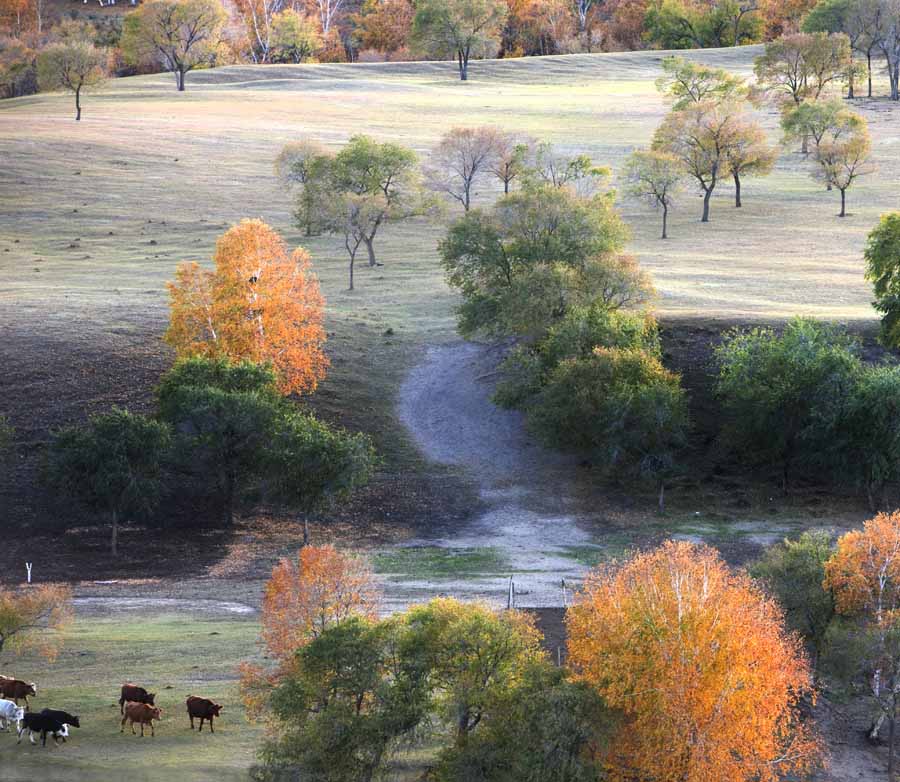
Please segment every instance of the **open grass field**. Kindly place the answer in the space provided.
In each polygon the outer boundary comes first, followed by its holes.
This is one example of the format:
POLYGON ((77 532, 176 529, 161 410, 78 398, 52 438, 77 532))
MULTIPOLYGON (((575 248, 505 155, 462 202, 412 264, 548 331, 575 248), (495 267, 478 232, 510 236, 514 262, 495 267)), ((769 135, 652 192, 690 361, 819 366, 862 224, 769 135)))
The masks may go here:
POLYGON ((33 709, 58 708, 79 714, 82 728, 72 728, 68 742, 55 746, 30 746, 26 735, 18 746, 14 732, 0 734, 0 777, 11 782, 29 779, 63 782, 133 779, 137 782, 166 778, 197 782, 215 779, 228 781, 244 779, 262 734, 261 727, 247 724, 238 694, 235 668, 240 660, 255 656, 258 626, 253 617, 173 613, 145 610, 140 616, 130 612, 108 615, 82 614, 73 625, 61 656, 52 664, 27 656, 15 662, 15 674, 38 682, 38 697, 31 699, 33 709), (156 737, 132 736, 128 727, 120 734, 119 688, 137 672, 164 712, 156 728, 156 737), (216 721, 215 734, 190 732, 184 701, 188 694, 204 695, 223 705, 222 719, 216 721))
MULTIPOLYGON (((311 402, 323 416, 372 433, 386 462, 373 486, 342 511, 339 539, 377 551, 373 564, 410 596, 421 581, 449 591, 466 579, 500 575, 532 557, 509 551, 534 531, 560 543, 553 562, 584 568, 615 552, 671 534, 714 541, 735 562, 777 537, 806 526, 856 524, 866 513, 857 503, 821 498, 814 504, 786 508, 759 486, 696 487, 687 507, 674 496, 671 517, 661 520, 632 497, 609 497, 580 472, 562 489, 537 483, 555 520, 569 513, 567 492, 596 515, 575 538, 556 538, 553 527, 529 522, 538 490, 516 496, 507 486, 490 486, 492 507, 499 531, 455 548, 453 531, 483 500, 465 464, 432 464, 397 415, 398 396, 410 370, 423 362, 428 347, 454 344, 454 296, 444 284, 435 252, 445 224, 420 220, 385 228, 377 243, 381 267, 358 267, 356 292, 348 293, 346 261, 336 237, 302 238, 290 222, 291 197, 273 176, 272 162, 283 143, 308 135, 336 148, 356 132, 402 142, 422 154, 453 125, 489 124, 530 133, 618 169, 629 152, 647 143, 667 108, 653 86, 662 52, 475 62, 467 84, 456 81, 453 63, 237 67, 188 74, 186 93, 177 93, 168 74, 116 80, 85 99, 83 121, 75 123, 69 95, 40 95, 0 103, 0 413, 8 414, 17 431, 12 463, 0 473, 0 523, 31 530, 8 537, 2 557, 7 580, 17 580, 22 560, 38 561, 38 571, 77 582, 153 574, 175 594, 186 577, 256 595, 274 557, 297 547, 299 535, 277 532, 246 519, 233 531, 178 538, 176 557, 166 535, 128 531, 118 562, 105 557, 103 531, 36 536, 32 525, 67 512, 49 505, 35 483, 41 448, 52 428, 116 404, 147 409, 151 388, 172 358, 161 341, 167 318, 165 284, 181 260, 209 261, 216 238, 241 217, 260 217, 311 251, 328 303, 330 375, 311 402), (393 545, 412 537, 420 543, 413 549, 393 545), (520 529, 506 517, 525 518, 520 529)), ((668 343, 689 371, 694 341, 710 340, 727 324, 782 320, 797 312, 871 328, 875 318, 860 259, 866 234, 884 211, 896 209, 900 164, 900 107, 881 99, 853 104, 870 121, 877 172, 859 182, 848 195, 851 215, 840 221, 838 198, 809 179, 809 163, 788 148, 770 178, 745 182, 743 209, 733 209, 728 184, 716 191, 710 225, 699 224, 700 199, 686 192, 670 221, 670 241, 658 240, 658 216, 642 203, 621 202, 634 236, 630 248, 653 275, 668 343)), ((39 671, 36 661, 18 661, 13 672, 40 681, 38 706, 78 706, 86 724, 65 747, 40 752, 0 734, 0 778, 80 780, 157 778, 193 780, 241 778, 260 735, 243 723, 234 682, 236 662, 255 652, 256 620, 152 613, 80 617, 60 661, 39 671), (155 740, 118 735, 117 687, 136 672, 160 689, 167 713, 155 740), (215 736, 189 734, 181 705, 190 691, 223 699, 226 716, 215 736)), ((756 46, 688 55, 749 76, 756 46)), ((765 111, 762 118, 773 139, 778 137, 776 112, 765 111)), ((487 186, 474 203, 487 206, 498 191, 487 186)))

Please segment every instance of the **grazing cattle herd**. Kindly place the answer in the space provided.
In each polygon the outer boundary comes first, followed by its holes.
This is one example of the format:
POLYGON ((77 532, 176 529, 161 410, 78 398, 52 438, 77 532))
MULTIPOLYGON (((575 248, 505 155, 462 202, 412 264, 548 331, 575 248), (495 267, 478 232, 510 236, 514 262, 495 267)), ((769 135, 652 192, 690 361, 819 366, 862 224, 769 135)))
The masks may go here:
MULTIPOLYGON (((41 746, 46 746, 47 734, 51 736, 55 744, 66 741, 69 736, 69 727, 80 728, 80 717, 66 711, 46 708, 39 712, 28 711, 28 696, 36 697, 37 687, 35 683, 0 675, 0 729, 9 732, 12 725, 16 724, 19 744, 27 731, 31 744, 36 744, 35 735, 40 735, 41 746), (25 700, 25 707, 19 706, 19 699, 25 700)), ((132 734, 136 735, 135 724, 140 724, 142 738, 146 724, 150 726, 151 736, 155 736, 153 721, 161 719, 162 709, 154 705, 155 693, 148 692, 145 688, 126 682, 121 688, 119 703, 122 717, 120 733, 124 733, 126 722, 130 722, 132 734)), ((189 695, 185 701, 192 731, 195 718, 200 718, 199 732, 202 732, 203 722, 208 720, 210 732, 214 732, 212 719, 220 715, 222 706, 206 698, 189 695)))

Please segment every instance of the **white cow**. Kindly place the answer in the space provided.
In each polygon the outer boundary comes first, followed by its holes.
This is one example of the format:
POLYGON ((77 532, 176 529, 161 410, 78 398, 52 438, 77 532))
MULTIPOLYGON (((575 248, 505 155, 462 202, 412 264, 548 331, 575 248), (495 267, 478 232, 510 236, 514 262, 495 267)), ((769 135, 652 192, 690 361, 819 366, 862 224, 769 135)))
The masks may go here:
POLYGON ((23 718, 25 711, 24 707, 21 707, 12 701, 4 699, 0 699, 0 729, 9 731, 12 722, 18 723, 23 718))

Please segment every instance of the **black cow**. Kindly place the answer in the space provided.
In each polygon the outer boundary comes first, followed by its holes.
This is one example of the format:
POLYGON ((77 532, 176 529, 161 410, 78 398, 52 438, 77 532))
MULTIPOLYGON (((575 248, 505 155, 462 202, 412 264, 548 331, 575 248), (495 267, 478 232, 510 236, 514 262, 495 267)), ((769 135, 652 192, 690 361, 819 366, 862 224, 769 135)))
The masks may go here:
POLYGON ((28 729, 30 742, 35 744, 34 733, 40 733, 42 746, 46 746, 46 739, 47 733, 51 733, 56 744, 60 738, 65 739, 68 735, 68 730, 66 724, 55 718, 39 713, 25 712, 19 726, 17 743, 21 743, 24 732, 28 729))
POLYGON ((41 715, 53 718, 71 727, 80 728, 80 721, 78 715, 73 715, 65 711, 46 708, 40 712, 41 715))
POLYGON ((208 721, 210 732, 214 732, 213 721, 215 717, 219 717, 222 706, 208 699, 191 695, 186 699, 187 710, 189 715, 191 728, 193 731, 195 718, 200 718, 199 732, 202 732, 203 721, 208 721))

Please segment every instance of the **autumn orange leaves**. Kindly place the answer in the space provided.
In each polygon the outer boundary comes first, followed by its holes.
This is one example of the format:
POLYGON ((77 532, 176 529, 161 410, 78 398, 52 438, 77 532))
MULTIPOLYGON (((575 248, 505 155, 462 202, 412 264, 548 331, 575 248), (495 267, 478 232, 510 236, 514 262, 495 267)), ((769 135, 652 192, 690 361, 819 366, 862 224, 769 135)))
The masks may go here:
POLYGON ((324 377, 329 363, 324 351, 324 302, 317 279, 311 271, 309 255, 301 247, 291 252, 277 232, 260 220, 244 220, 224 233, 217 243, 214 258, 215 270, 205 270, 197 262, 185 263, 178 267, 175 281, 168 284, 171 309, 170 325, 164 338, 175 350, 179 359, 197 356, 271 364, 276 373, 280 390, 286 394, 312 392, 324 377))
POLYGON ((567 614, 570 661, 580 676, 595 686, 609 705, 624 715, 607 760, 610 780, 649 779, 676 782, 709 782, 713 780, 781 780, 785 773, 805 773, 821 756, 815 739, 797 723, 799 699, 811 693, 811 676, 798 639, 785 632, 780 608, 760 591, 749 577, 732 573, 713 549, 684 542, 668 542, 655 551, 637 556, 621 568, 595 571, 587 580, 579 601, 567 614))
MULTIPOLYGON (((600 778, 614 782, 649 780, 656 782, 770 782, 805 775, 823 761, 822 745, 800 714, 800 701, 814 698, 811 672, 799 638, 785 629, 782 609, 746 574, 732 571, 711 547, 672 541, 619 565, 602 566, 590 574, 567 616, 569 670, 558 673, 573 686, 586 687, 602 700, 604 717, 594 728, 605 737, 582 745, 578 758, 600 778)), ((549 663, 539 648, 540 635, 527 613, 508 612, 449 599, 436 600, 378 623, 374 615, 376 594, 372 578, 361 561, 328 547, 305 547, 296 561, 282 560, 273 571, 263 599, 263 642, 279 666, 268 673, 248 666, 243 669, 244 698, 257 715, 264 713, 274 690, 295 676, 312 643, 318 646, 344 624, 362 621, 368 626, 404 627, 406 652, 430 671, 427 684, 435 709, 448 698, 465 736, 456 736, 456 751, 461 753, 498 714, 498 704, 530 678, 529 671, 549 663), (433 629, 453 626, 457 634, 441 631, 438 643, 433 629)), ((354 654, 352 647, 341 650, 345 664, 354 654)))

